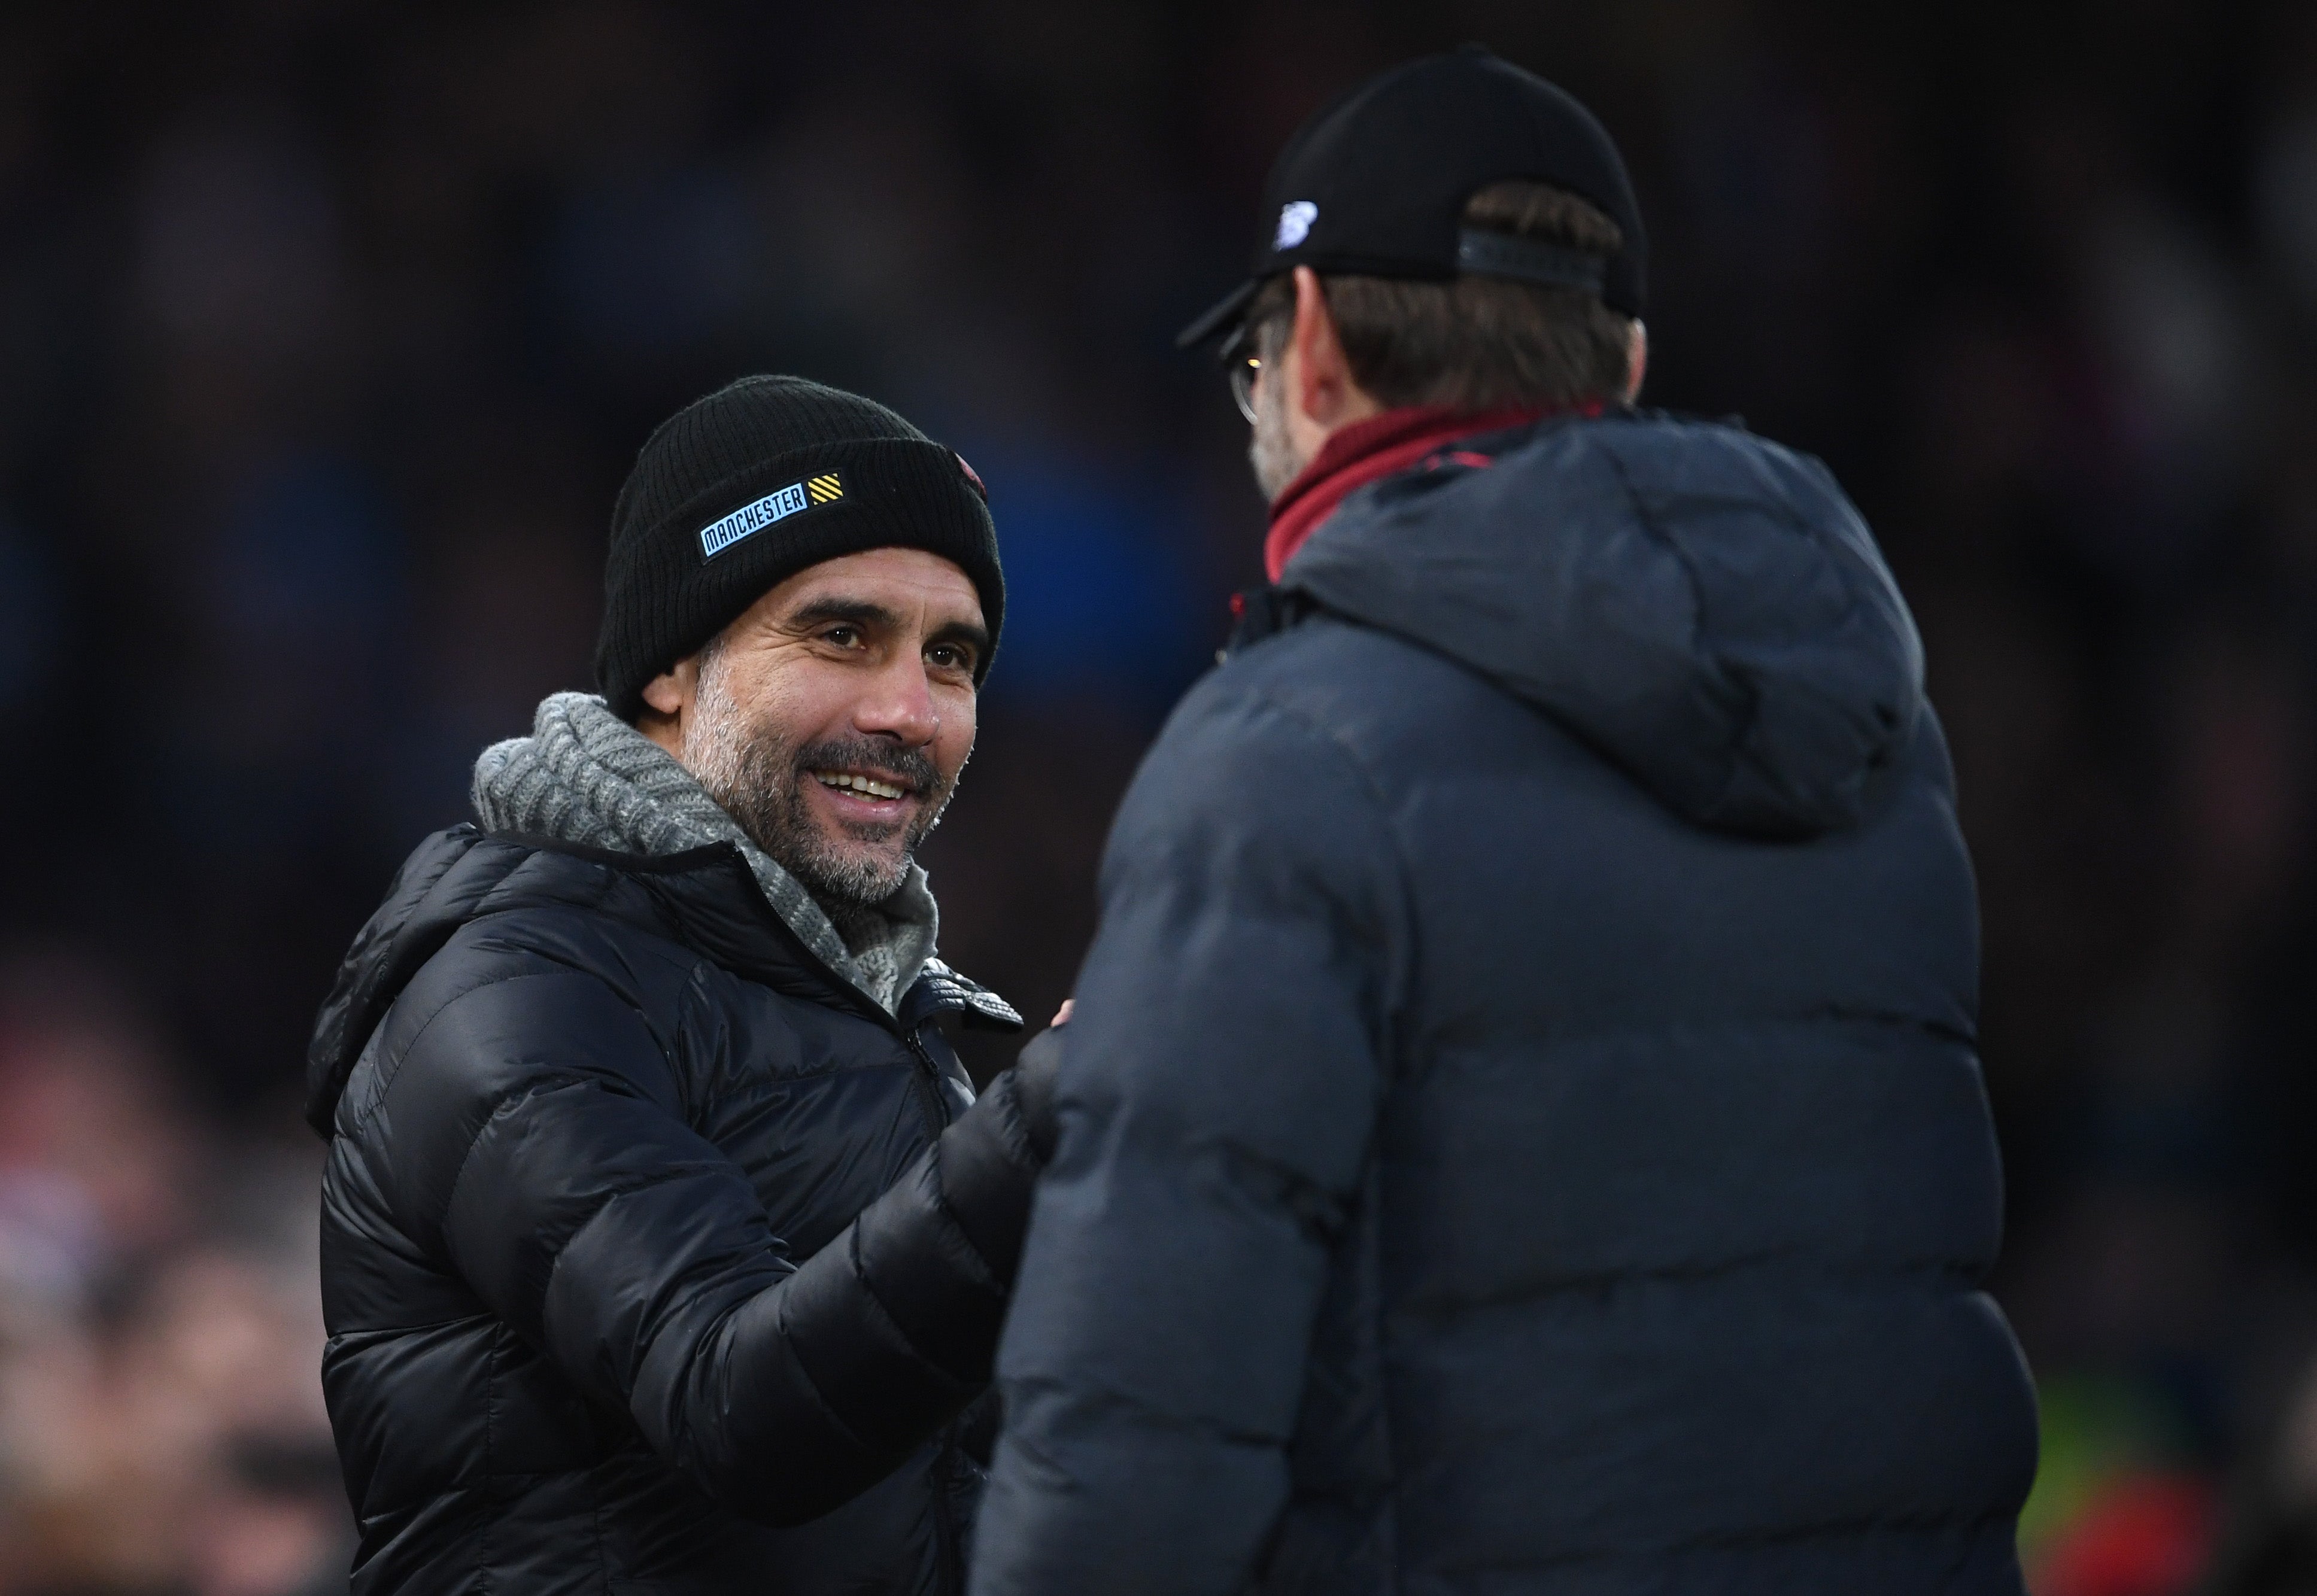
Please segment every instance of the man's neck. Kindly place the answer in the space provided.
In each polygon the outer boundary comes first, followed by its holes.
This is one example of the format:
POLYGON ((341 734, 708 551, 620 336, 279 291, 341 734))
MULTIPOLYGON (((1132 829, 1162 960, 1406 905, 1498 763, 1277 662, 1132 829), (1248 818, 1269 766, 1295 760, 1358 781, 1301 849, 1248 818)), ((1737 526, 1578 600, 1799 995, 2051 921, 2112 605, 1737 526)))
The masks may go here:
POLYGON ((881 941, 890 932, 890 923, 880 905, 868 905, 815 893, 814 896, 848 950, 857 956, 867 948, 881 941))
POLYGON ((661 714, 647 707, 630 723, 635 730, 682 763, 684 752, 684 741, 681 717, 672 714, 661 714))

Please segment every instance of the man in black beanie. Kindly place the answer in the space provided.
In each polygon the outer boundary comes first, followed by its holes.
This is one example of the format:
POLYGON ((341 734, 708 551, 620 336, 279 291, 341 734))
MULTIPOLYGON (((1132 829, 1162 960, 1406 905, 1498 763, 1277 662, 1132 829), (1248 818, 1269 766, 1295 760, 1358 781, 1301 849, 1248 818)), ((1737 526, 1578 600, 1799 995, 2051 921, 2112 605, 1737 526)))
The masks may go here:
POLYGON ((559 692, 541 704, 532 735, 485 751, 472 789, 479 818, 423 843, 352 950, 317 1026, 308 1116, 331 1144, 324 1191, 325 1388, 360 1530, 354 1592, 893 1592, 955 1590, 988 1430, 968 1410, 985 1386, 1034 1177, 1051 1145, 1051 1059, 1010 1070, 977 1103, 938 1021, 1019 1030, 1015 1012, 935 958, 936 909, 913 851, 935 823, 966 760, 1004 603, 996 539, 980 481, 960 458, 878 404, 792 378, 750 378, 696 402, 653 432, 616 504, 596 666, 603 697, 559 692))

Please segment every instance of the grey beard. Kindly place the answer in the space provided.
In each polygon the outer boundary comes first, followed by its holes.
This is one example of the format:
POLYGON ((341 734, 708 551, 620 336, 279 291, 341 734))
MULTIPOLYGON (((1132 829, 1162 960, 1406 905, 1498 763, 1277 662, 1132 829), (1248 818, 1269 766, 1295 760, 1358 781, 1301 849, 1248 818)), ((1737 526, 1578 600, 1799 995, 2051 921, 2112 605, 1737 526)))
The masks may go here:
POLYGON ((720 659, 712 651, 701 663, 693 723, 686 738, 684 762, 709 796, 819 903, 850 948, 878 929, 873 908, 891 896, 906 878, 916 851, 934 828, 955 788, 924 753, 869 740, 828 740, 802 747, 770 726, 753 723, 729 691, 720 659), (926 799, 912 820, 847 827, 855 841, 878 845, 901 836, 899 851, 861 853, 834 844, 814 821, 805 785, 816 767, 881 771, 907 783, 926 799))
POLYGON ((1284 382, 1267 379, 1257 385, 1256 411, 1248 452, 1249 460, 1259 486, 1268 502, 1275 502, 1310 462, 1297 456, 1289 435, 1284 382))

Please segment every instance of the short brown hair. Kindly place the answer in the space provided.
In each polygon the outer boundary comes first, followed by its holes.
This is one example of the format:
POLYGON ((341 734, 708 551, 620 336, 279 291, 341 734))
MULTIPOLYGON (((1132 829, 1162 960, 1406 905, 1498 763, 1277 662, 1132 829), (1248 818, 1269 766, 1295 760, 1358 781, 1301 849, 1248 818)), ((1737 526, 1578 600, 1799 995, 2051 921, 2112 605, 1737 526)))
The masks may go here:
MULTIPOLYGON (((1629 381, 1632 318, 1612 309, 1591 291, 1481 275, 1463 275, 1446 281, 1328 274, 1321 282, 1355 381, 1386 406, 1446 406, 1476 411, 1519 406, 1561 406, 1623 400, 1629 381)), ((1566 190, 1534 182, 1507 180, 1481 188, 1466 204, 1465 226, 1543 241, 1606 257, 1623 246, 1622 228, 1601 210, 1566 190)), ((1293 305, 1293 277, 1284 273, 1266 281, 1249 306, 1246 324, 1267 356, 1275 354, 1293 305)))

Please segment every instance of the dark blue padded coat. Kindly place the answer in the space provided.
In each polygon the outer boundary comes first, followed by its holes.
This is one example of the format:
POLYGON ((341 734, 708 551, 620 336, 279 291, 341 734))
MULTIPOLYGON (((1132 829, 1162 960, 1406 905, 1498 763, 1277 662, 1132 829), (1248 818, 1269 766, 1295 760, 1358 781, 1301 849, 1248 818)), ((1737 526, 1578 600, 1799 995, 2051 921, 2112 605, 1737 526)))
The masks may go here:
POLYGON ((1977 950, 1974 888, 1912 624, 1863 522, 1820 464, 1732 429, 1629 414, 1496 436, 1355 495, 1287 567, 1275 634, 1239 648, 1186 698, 1142 768, 1115 824, 1059 1090, 1062 1143, 1040 1187, 998 1368, 1009 1413, 979 1526, 974 1596, 1223 1592, 2018 1592, 2013 1526, 2036 1458, 2032 1391, 2013 1335, 1979 1283, 1999 1244, 2000 1172, 1974 1045, 1977 950))

